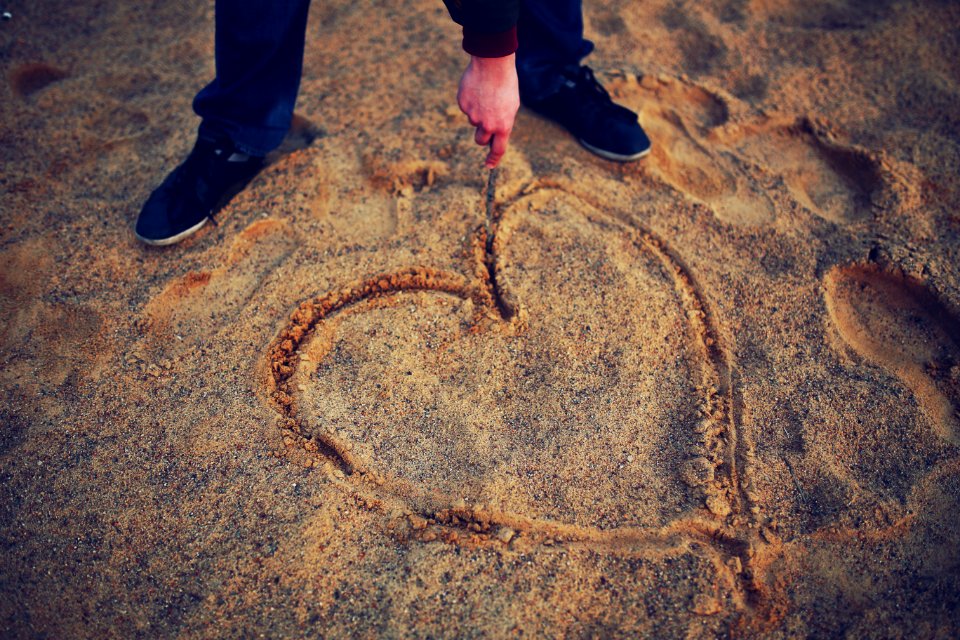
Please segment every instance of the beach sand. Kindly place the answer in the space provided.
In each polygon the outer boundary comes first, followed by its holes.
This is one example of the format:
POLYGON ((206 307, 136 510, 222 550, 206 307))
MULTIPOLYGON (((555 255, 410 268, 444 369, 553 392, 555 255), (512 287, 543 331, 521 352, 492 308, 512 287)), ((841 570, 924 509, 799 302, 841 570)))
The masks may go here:
POLYGON ((523 109, 496 182, 492 258, 484 254, 487 173, 454 94, 466 57, 441 2, 316 2, 311 11, 303 81, 293 131, 267 168, 200 233, 166 250, 140 246, 131 229, 146 196, 192 147, 197 123, 190 99, 213 75, 213 4, 93 2, 9 2, 12 19, 0 23, 0 624, 4 637, 117 637, 957 637, 960 629, 960 125, 960 4, 946 1, 740 0, 586 2, 587 34, 598 46, 588 61, 618 101, 637 111, 655 147, 641 162, 615 165, 592 156, 556 126, 523 109))

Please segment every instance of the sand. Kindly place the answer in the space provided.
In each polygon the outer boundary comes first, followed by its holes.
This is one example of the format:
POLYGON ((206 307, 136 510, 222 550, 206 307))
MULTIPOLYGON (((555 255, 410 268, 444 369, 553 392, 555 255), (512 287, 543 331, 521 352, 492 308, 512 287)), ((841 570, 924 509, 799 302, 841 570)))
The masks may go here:
POLYGON ((590 62, 617 100, 636 110, 655 143, 648 159, 619 166, 591 156, 553 124, 523 110, 496 184, 491 256, 486 255, 484 158, 455 103, 455 84, 466 59, 440 2, 316 2, 312 12, 295 130, 267 168, 202 232, 171 249, 144 248, 131 230, 143 199, 192 146, 196 123, 189 101, 212 74, 213 4, 95 2, 8 4, 13 19, 0 23, 0 419, 0 621, 4 637, 902 637, 947 638, 960 634, 960 177, 960 6, 951 2, 730 0, 586 2, 587 31, 598 47, 590 62))

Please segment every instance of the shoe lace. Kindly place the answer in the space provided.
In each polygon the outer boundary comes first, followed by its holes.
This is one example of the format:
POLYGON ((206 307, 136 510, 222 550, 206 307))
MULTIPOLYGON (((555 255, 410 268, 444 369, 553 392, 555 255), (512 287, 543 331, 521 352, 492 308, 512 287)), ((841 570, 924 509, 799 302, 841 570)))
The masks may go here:
MULTIPOLYGON (((202 180, 204 176, 210 176, 214 169, 214 165, 222 154, 228 152, 220 145, 200 140, 185 160, 175 175, 173 186, 175 190, 181 191, 190 188, 197 184, 198 180, 202 180)), ((215 226, 217 222, 212 212, 208 217, 215 226)))
POLYGON ((636 117, 633 112, 615 103, 601 83, 597 80, 593 71, 588 66, 580 66, 579 68, 565 74, 567 81, 567 86, 573 90, 581 101, 582 107, 593 115, 599 114, 605 117, 615 117, 632 120, 636 117))

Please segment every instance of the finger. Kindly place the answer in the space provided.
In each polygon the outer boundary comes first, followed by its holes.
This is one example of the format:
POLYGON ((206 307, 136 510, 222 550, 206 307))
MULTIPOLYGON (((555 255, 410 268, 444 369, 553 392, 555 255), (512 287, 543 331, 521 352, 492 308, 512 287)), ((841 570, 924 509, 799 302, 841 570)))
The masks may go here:
POLYGON ((491 144, 491 151, 499 157, 502 157, 506 152, 511 132, 509 131, 504 131, 496 134, 493 138, 491 144))
POLYGON ((485 163, 488 168, 493 168, 497 166, 507 150, 510 132, 496 134, 492 139, 491 144, 491 149, 488 155, 485 163))
POLYGON ((475 140, 478 145, 485 146, 489 144, 492 137, 493 137, 493 133, 487 130, 482 127, 478 127, 475 136, 475 140))

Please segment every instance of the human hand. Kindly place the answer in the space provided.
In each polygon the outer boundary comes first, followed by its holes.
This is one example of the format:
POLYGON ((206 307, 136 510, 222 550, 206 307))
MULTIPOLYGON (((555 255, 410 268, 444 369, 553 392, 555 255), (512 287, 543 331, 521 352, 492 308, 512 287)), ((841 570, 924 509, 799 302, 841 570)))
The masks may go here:
POLYGON ((515 60, 515 54, 499 58, 482 58, 473 56, 460 81, 457 99, 460 108, 468 118, 471 125, 476 127, 475 141, 482 146, 490 145, 490 150, 485 161, 486 168, 495 168, 505 153, 520 103, 515 60))

